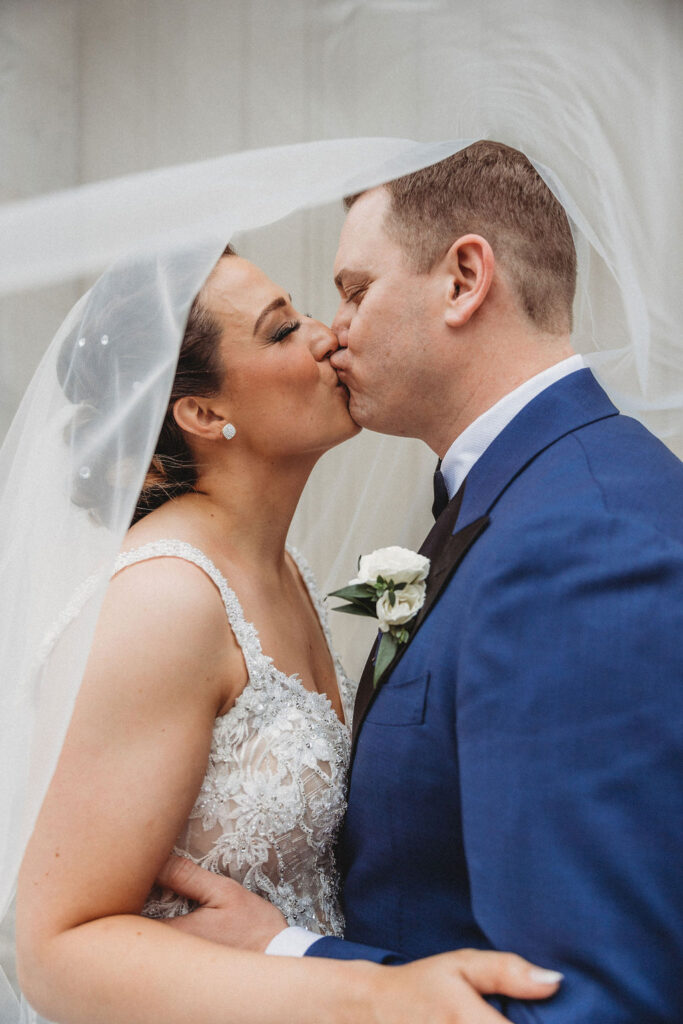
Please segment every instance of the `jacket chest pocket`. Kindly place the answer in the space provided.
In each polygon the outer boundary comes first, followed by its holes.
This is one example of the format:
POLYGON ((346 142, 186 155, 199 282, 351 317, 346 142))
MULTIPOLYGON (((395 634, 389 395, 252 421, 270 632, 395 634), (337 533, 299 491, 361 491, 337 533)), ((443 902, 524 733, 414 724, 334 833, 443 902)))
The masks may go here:
POLYGON ((369 710, 366 720, 368 725, 385 726, 402 726, 419 725, 424 722, 430 673, 426 672, 416 677, 395 682, 391 680, 384 684, 369 710))

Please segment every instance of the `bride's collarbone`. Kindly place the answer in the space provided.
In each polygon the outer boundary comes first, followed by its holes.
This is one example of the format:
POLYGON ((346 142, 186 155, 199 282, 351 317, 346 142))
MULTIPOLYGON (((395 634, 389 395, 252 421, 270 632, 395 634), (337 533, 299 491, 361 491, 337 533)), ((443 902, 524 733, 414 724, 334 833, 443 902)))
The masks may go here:
POLYGON ((287 676, 298 676, 305 689, 326 695, 338 716, 344 719, 333 658, 312 600, 297 578, 290 579, 283 587, 263 585, 263 581, 252 579, 241 585, 237 578, 234 582, 234 589, 241 603, 245 619, 253 624, 258 633, 262 651, 271 658, 275 667, 287 676))
POLYGON ((266 591, 262 593, 250 593, 243 603, 244 617, 254 625, 259 635, 262 649, 271 658, 278 669, 288 675, 299 675, 307 688, 321 690, 336 685, 333 659, 316 613, 309 600, 295 594, 277 594, 266 591))
MULTIPOLYGON (((258 633, 262 651, 271 658, 275 667, 287 676, 298 676, 305 689, 326 694, 339 717, 344 718, 333 659, 311 596, 294 560, 288 554, 285 560, 285 571, 270 571, 264 566, 254 567, 244 562, 237 552, 222 551, 210 537, 179 527, 184 525, 174 516, 161 533, 178 534, 178 538, 205 554, 214 564, 236 596, 246 621, 252 624, 258 633)), ((147 523, 143 520, 129 533, 123 549, 137 547, 159 539, 159 523, 151 522, 152 512, 147 523)), ((220 714, 224 714, 232 705, 247 681, 246 672, 236 671, 233 657, 226 668, 231 678, 220 714)))

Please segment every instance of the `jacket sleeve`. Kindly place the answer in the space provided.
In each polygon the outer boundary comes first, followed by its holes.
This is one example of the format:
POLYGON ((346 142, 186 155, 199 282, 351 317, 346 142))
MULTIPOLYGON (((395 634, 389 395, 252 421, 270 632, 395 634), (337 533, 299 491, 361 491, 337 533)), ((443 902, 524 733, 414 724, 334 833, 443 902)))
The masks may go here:
POLYGON ((408 961, 399 954, 391 951, 333 937, 323 937, 314 943, 304 955, 346 960, 367 960, 386 965, 399 965, 408 961))

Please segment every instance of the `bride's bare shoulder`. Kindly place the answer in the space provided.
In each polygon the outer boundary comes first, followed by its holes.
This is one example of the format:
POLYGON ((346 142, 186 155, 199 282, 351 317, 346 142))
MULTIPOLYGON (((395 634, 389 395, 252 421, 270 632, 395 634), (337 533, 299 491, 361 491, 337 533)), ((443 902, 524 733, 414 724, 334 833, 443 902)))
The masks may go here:
POLYGON ((151 694, 157 691, 165 702, 173 691, 179 696, 189 690, 196 695, 197 680, 203 680, 201 688, 217 710, 245 684, 245 670, 241 651, 232 632, 221 595, 215 584, 199 566, 182 558, 161 556, 145 559, 124 567, 112 578, 104 598, 91 654, 90 667, 101 669, 102 678, 128 676, 144 679, 145 689, 151 694))
POLYGON ((225 655, 226 649, 236 645, 230 629, 224 603, 218 588, 202 566, 197 564, 187 546, 202 555, 206 550, 205 539, 189 517, 169 503, 141 519, 129 529, 121 546, 122 556, 139 551, 140 558, 119 568, 109 585, 102 612, 103 619, 111 618, 131 636, 139 632, 158 639, 152 643, 167 642, 180 631, 192 649, 203 651, 204 657, 213 646, 225 655), (160 541, 181 542, 159 546, 160 541))
POLYGON ((125 552, 160 539, 178 539, 200 547, 202 529, 198 529, 196 519, 179 501, 169 501, 141 518, 128 529, 120 550, 125 552))
POLYGON ((224 602, 215 580, 208 575, 206 563, 191 560, 197 555, 203 555, 211 561, 216 543, 209 529, 179 502, 168 502, 144 517, 130 528, 121 547, 121 555, 139 552, 140 558, 120 569, 112 579, 107 596, 112 618, 120 619, 123 614, 133 630, 153 631, 157 637, 182 636, 192 649, 206 658, 209 651, 216 650, 216 656, 234 662, 231 673, 241 677, 242 655, 232 631, 224 602))

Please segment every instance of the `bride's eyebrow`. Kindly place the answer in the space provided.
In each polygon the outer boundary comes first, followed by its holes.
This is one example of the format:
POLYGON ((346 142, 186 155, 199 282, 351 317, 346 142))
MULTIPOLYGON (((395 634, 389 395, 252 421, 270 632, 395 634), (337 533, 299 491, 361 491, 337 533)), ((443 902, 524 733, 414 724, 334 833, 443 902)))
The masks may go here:
POLYGON ((292 298, 289 294, 287 298, 280 296, 267 305, 260 313, 255 323, 253 331, 253 335, 255 335, 265 319, 271 312, 292 302, 292 298))

